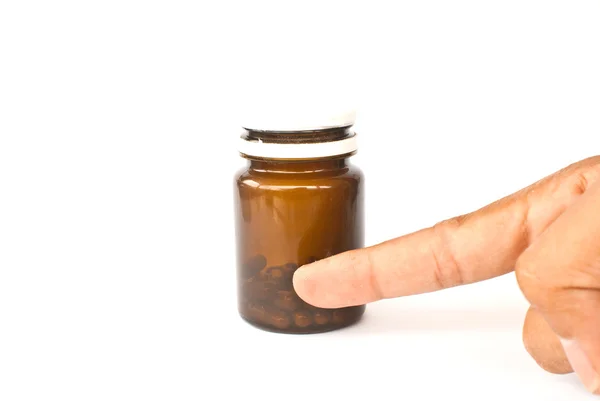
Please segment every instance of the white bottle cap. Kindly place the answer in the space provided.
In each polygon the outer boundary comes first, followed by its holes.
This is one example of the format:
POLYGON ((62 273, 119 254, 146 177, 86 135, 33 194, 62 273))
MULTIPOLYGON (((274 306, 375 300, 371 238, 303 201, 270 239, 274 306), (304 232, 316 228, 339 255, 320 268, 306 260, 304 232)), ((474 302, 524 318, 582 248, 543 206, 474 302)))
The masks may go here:
MULTIPOLYGON (((303 103, 295 101, 277 103, 273 102, 256 103, 248 108, 242 123, 242 127, 248 130, 287 132, 296 132, 348 127, 354 125, 356 117, 355 109, 337 104, 316 100, 303 103)), ((354 153, 357 149, 356 133, 349 137, 336 141, 313 143, 270 143, 259 140, 249 140, 241 136, 238 149, 242 154, 258 157, 284 159, 305 159, 327 157, 354 153)))
MULTIPOLYGON (((244 95, 235 99, 238 104, 239 125, 246 130, 286 132, 296 132, 348 127, 355 124, 356 113, 351 84, 343 74, 307 73, 287 68, 264 70, 249 77, 244 86, 244 95)), ((249 156, 271 158, 294 159, 326 157, 352 153, 357 150, 356 135, 341 140, 316 143, 267 143, 263 141, 240 138, 239 151, 249 156)))
POLYGON ((277 131, 284 132, 318 130, 351 126, 355 123, 356 111, 350 107, 345 107, 331 103, 326 103, 309 100, 303 103, 282 100, 278 102, 261 102, 250 106, 244 111, 241 123, 242 127, 249 130, 266 131, 277 131))
POLYGON ((351 82, 342 74, 338 72, 337 76, 323 72, 310 74, 296 69, 279 67, 281 68, 266 68, 258 72, 248 73, 247 80, 242 87, 243 96, 238 96, 234 99, 238 106, 238 122, 243 128, 262 131, 297 131, 316 130, 349 126, 354 125, 356 114, 351 82))

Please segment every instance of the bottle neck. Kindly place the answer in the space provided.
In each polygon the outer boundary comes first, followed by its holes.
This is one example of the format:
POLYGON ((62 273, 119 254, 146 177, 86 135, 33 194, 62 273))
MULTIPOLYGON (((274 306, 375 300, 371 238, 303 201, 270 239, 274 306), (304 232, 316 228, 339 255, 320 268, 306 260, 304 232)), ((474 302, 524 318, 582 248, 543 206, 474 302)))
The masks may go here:
POLYGON ((308 160, 295 160, 291 161, 283 160, 258 159, 248 158, 249 162, 249 169, 259 173, 313 173, 333 171, 348 168, 350 164, 349 157, 346 155, 324 159, 308 160))

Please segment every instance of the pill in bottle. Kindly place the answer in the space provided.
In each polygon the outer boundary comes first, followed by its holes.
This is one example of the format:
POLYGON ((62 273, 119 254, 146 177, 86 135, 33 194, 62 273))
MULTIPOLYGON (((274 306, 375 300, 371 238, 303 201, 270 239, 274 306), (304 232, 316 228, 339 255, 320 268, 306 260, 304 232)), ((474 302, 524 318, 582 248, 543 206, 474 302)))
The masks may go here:
POLYGON ((298 267, 333 255, 364 246, 364 180, 362 171, 349 161, 357 151, 357 135, 353 130, 356 114, 353 109, 330 110, 326 107, 312 112, 303 112, 301 116, 271 115, 267 114, 250 120, 242 126, 238 149, 246 164, 235 176, 234 196, 237 257, 237 283, 238 311, 242 318, 255 327, 272 332, 304 334, 325 332, 343 328, 358 322, 366 310, 364 305, 333 309, 319 308, 304 302, 294 291, 292 278, 298 267))

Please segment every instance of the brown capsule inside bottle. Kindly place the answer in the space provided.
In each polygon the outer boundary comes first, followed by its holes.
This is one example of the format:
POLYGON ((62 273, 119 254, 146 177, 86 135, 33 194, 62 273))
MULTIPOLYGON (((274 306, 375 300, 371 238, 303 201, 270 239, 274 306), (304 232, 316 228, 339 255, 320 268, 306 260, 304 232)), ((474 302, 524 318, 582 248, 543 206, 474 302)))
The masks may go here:
MULTIPOLYGON (((301 265, 364 246, 363 185, 364 178, 360 169, 349 162, 353 152, 325 157, 287 160, 275 157, 269 158, 243 154, 248 164, 235 177, 235 212, 237 251, 238 310, 242 318, 254 326, 264 330, 285 333, 317 333, 335 330, 355 324, 365 312, 365 305, 336 309, 321 309, 306 303, 295 293, 292 282, 294 271, 301 265)), ((354 134, 350 127, 298 132, 270 132, 246 131, 243 138, 250 141, 259 139, 264 142, 294 144, 319 143, 342 140, 354 134)))

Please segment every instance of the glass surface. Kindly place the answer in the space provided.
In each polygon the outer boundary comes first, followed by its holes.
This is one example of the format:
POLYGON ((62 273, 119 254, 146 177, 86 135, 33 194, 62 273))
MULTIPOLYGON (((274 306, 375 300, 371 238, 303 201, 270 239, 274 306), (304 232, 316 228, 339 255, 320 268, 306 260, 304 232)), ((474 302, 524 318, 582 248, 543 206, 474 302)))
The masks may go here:
POLYGON ((363 173, 356 167, 351 165, 348 157, 315 161, 282 161, 250 160, 248 167, 236 175, 235 200, 237 247, 238 305, 240 314, 246 321, 265 330, 292 333, 317 333, 341 328, 357 322, 365 311, 365 305, 338 309, 321 309, 307 304, 296 295, 292 283, 293 272, 301 265, 342 252, 364 246, 363 221, 363 173))

